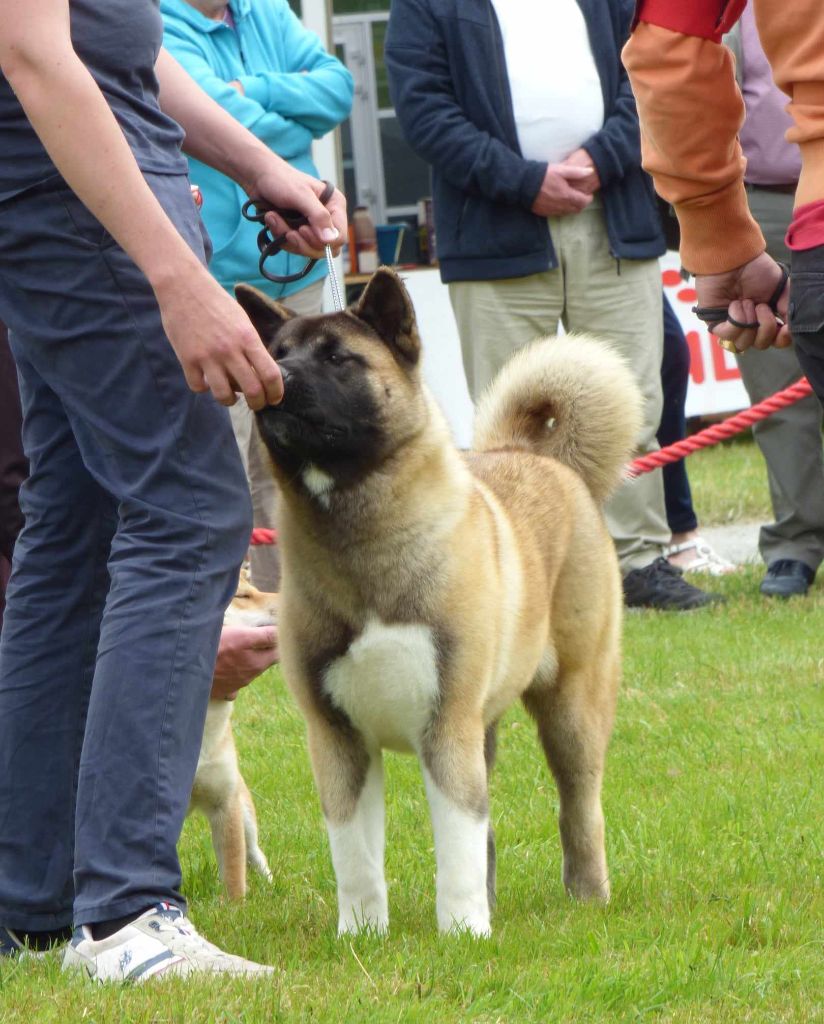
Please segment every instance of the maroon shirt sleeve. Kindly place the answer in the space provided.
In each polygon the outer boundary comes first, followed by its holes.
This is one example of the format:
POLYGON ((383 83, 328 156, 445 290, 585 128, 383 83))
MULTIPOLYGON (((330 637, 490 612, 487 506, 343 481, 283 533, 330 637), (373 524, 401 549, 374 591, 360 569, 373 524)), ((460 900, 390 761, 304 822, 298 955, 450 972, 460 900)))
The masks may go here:
POLYGON ((700 37, 720 43, 722 37, 736 22, 745 8, 747 0, 638 0, 633 27, 640 21, 659 26, 682 34, 700 37))

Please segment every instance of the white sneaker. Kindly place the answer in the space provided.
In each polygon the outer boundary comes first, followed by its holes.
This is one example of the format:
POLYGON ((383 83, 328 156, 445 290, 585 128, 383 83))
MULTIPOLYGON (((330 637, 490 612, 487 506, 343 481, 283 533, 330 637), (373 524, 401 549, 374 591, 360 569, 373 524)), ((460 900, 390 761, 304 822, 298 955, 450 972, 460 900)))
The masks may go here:
POLYGON ((198 934, 194 926, 175 905, 160 903, 106 939, 95 941, 88 926, 78 927, 64 955, 63 970, 81 969, 96 981, 139 982, 161 975, 183 976, 196 973, 225 973, 249 975, 264 975, 272 973, 274 969, 224 952, 198 934))

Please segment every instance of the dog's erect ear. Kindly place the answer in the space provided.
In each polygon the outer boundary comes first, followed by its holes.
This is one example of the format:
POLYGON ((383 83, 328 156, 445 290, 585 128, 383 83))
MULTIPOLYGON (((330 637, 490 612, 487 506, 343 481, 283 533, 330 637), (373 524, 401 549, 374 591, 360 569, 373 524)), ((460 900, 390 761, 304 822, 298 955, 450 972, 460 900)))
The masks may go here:
POLYGON ((416 365, 420 359, 421 344, 417 329, 413 307, 403 283, 394 271, 387 267, 380 267, 371 277, 357 303, 352 309, 353 314, 372 327, 381 338, 407 365, 416 365))
POLYGON ((234 290, 237 301, 245 311, 264 343, 268 343, 278 331, 286 320, 293 318, 295 314, 254 287, 243 283, 236 285, 234 290))

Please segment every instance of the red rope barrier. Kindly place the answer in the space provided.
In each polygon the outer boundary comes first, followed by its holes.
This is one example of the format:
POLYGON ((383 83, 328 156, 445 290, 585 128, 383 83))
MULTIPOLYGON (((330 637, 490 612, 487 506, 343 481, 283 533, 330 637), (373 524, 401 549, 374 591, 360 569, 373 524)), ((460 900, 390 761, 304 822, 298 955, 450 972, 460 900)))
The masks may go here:
POLYGON ((807 379, 803 378, 794 384, 761 401, 752 407, 662 449, 634 459, 627 465, 627 475, 633 478, 667 464, 675 462, 700 449, 711 446, 742 432, 753 424, 794 403, 812 394, 812 388, 807 379))
MULTIPOLYGON (((752 407, 707 428, 691 436, 657 451, 634 459, 626 466, 627 476, 633 478, 679 460, 703 448, 712 446, 745 430, 753 424, 814 393, 806 377, 797 382, 758 403, 752 407)), ((250 543, 254 545, 277 545, 277 530, 256 527, 252 532, 250 543)))
POLYGON ((263 528, 254 528, 252 531, 250 544, 254 546, 263 545, 270 545, 277 544, 277 531, 273 529, 263 528))

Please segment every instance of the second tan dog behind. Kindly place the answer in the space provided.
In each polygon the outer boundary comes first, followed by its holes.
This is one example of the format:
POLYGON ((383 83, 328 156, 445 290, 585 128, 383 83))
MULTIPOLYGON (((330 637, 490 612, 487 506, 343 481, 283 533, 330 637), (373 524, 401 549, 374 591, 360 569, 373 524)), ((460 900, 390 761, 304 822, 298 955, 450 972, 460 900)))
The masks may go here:
MULTIPOLYGON (((231 723, 234 701, 210 699, 189 810, 199 810, 208 817, 220 876, 231 899, 242 899, 246 893, 247 864, 271 882, 272 876, 265 856, 259 846, 256 815, 253 799, 240 771, 231 723)), ((236 594, 224 616, 224 623, 254 627, 277 624, 278 595, 261 592, 251 585, 246 575, 242 572, 236 594)))
POLYGON ((581 336, 548 340, 522 351, 506 366, 477 411, 475 452, 465 455, 456 450, 443 417, 421 381, 421 347, 411 303, 398 276, 384 267, 373 276, 356 306, 340 313, 299 318, 253 289, 239 285, 236 294, 284 373, 284 401, 256 415, 282 494, 278 537, 284 566, 279 638, 285 679, 306 718, 310 755, 326 821, 337 880, 340 932, 389 926, 384 866, 383 748, 412 751, 420 760, 432 818, 437 868, 436 908, 439 927, 489 934, 496 867, 487 792, 497 722, 518 697, 532 715, 559 791, 564 884, 577 897, 607 899, 609 891, 600 791, 619 678, 622 592, 617 560, 600 508, 620 476, 638 431, 640 396, 625 365, 604 344, 581 336))

